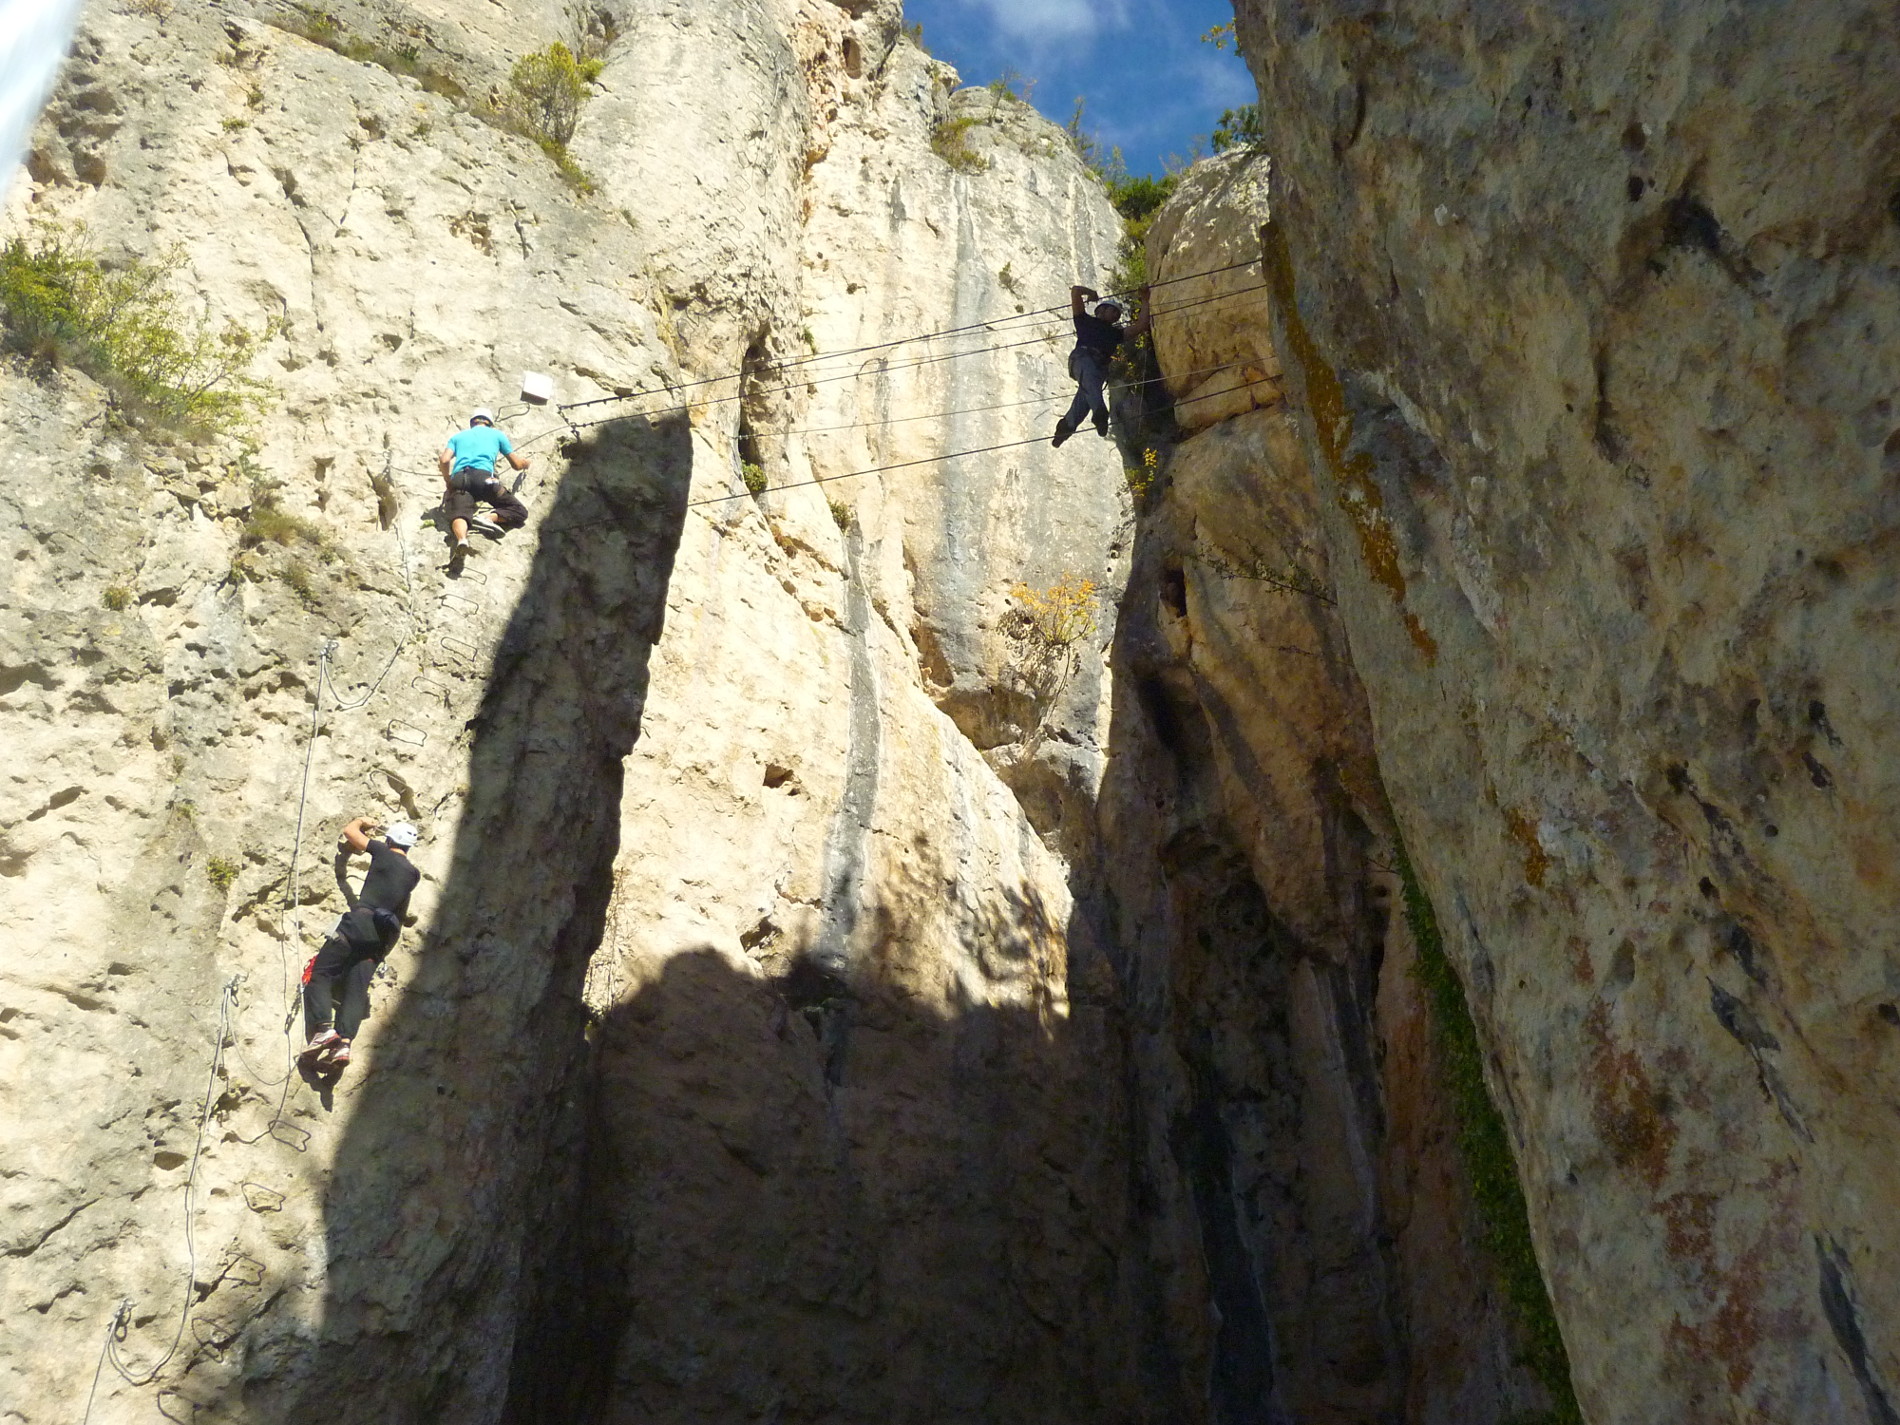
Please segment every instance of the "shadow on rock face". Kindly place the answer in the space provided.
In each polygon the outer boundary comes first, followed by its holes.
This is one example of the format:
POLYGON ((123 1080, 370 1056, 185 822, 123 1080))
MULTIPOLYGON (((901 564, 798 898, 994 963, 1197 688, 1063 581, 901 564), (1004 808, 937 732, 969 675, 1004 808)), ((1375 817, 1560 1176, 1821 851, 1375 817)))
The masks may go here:
POLYGON ((1165 1382, 1141 1379, 1136 1275, 1112 1244, 1126 1239, 1131 1200, 1123 1132, 1103 1070, 1115 1057, 1099 1015, 1049 1025, 1034 1007, 973 1006, 946 1017, 875 981, 875 969, 847 985, 809 968, 766 982, 707 950, 680 955, 602 1022, 595 1037, 586 1146, 565 1240, 538 1243, 549 1255, 517 1339, 507 1425, 685 1425, 711 1421, 886 1425, 1018 1420, 1073 1425, 1193 1420, 1166 1400, 1165 1382), (849 1020, 850 1054, 836 1055, 841 1020, 849 1020))
POLYGON ((413 951, 408 993, 379 1007, 372 1073, 360 1086, 325 1198, 323 1326, 316 1342, 275 1341, 252 1354, 243 1407, 255 1419, 372 1413, 386 1423, 489 1420, 505 1392, 518 1284, 552 1143, 562 1134, 564 1098, 584 1038, 580 988, 588 957, 598 941, 618 843, 621 764, 639 734, 651 649, 661 636, 668 588, 685 517, 692 458, 686 421, 609 423, 569 452, 570 467, 543 519, 529 580, 498 646, 479 710, 469 722, 467 803, 434 929, 413 951))

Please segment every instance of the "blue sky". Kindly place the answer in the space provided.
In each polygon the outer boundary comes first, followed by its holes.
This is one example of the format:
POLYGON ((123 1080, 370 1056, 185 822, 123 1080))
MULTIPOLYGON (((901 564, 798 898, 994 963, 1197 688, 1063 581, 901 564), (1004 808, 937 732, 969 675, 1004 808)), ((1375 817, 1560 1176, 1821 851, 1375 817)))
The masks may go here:
POLYGON ((1188 156, 1194 140, 1212 132, 1223 110, 1256 100, 1251 77, 1233 51, 1218 52, 1200 38, 1210 28, 1234 18, 1229 0, 905 0, 906 20, 921 23, 930 52, 956 66, 967 84, 983 84, 1010 69, 1036 82, 1031 102, 1059 123, 1069 120, 1077 95, 1087 98, 1086 124, 1107 147, 1121 146, 1130 172, 1160 172, 1170 155, 1188 156))

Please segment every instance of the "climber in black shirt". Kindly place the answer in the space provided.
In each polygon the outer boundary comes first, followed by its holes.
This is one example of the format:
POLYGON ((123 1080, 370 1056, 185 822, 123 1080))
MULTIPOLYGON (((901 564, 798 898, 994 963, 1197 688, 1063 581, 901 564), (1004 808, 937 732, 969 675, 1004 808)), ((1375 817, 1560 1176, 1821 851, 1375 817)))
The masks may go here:
POLYGON ((1069 358, 1069 373, 1078 383, 1077 394, 1066 415, 1058 423, 1051 445, 1059 447, 1077 431, 1085 417, 1092 415, 1097 434, 1105 438, 1109 435, 1109 413, 1104 393, 1109 364, 1123 342, 1148 332, 1151 322, 1149 293, 1146 287, 1141 290, 1143 315, 1130 326, 1121 326, 1122 308, 1112 300, 1103 301, 1093 289, 1075 285, 1070 291, 1077 343, 1069 358), (1097 302, 1095 314, 1088 314, 1086 302, 1097 302))
POLYGON ((369 1011, 369 985, 383 957, 392 949, 401 930, 411 894, 421 877, 407 854, 419 838, 417 828, 404 822, 389 826, 382 839, 371 840, 366 830, 366 819, 358 817, 344 828, 338 844, 349 852, 369 854, 370 864, 359 895, 305 970, 305 1018, 307 1044, 298 1057, 299 1066, 312 1075, 338 1075, 349 1062, 351 1042, 369 1011), (341 1002, 332 1018, 337 982, 341 982, 341 1002))

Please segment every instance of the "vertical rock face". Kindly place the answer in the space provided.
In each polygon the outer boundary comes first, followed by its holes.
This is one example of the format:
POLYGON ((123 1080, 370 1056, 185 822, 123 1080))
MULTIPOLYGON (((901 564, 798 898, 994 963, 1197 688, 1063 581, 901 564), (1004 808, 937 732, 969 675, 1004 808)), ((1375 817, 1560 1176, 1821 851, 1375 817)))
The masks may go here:
POLYGON ((1890 1172, 1900 972, 1892 950, 1888 511, 1896 464, 1894 20, 1873 7, 1648 13, 1238 6, 1274 150, 1197 167, 1152 228, 1171 419, 1130 389, 1123 447, 1045 444, 1062 392, 1066 286, 1103 277, 1120 225, 1060 132, 1005 95, 968 90, 906 37, 895 0, 623 0, 587 6, 340 0, 330 9, 93 4, 4 217, 6 235, 85 230, 108 265, 171 252, 190 309, 260 329, 271 398, 250 428, 186 441, 128 423, 93 379, 7 356, 0 391, 13 460, 0 496, 0 1117, 10 1150, 0 1171, 0 1410, 10 1420, 724 1421, 1498 1423, 1564 1408, 1533 1376, 1444 1083, 1482 1071, 1498 1104, 1587 1419, 1893 1422, 1900 1407, 1890 1172), (352 814, 421 822, 423 887, 347 1079, 321 1094, 291 1073, 297 974, 348 896, 331 835, 352 814), (433 454, 475 405, 496 406, 527 455, 531 526, 445 569, 433 454), (565 150, 497 122, 522 55, 583 39, 605 59, 565 150), (1396 906, 1408 863, 1430 895, 1479 1032, 1469 1059, 1426 1011, 1441 948, 1396 906), (522 370, 550 375, 567 409, 511 405, 522 370), (1062 627, 1033 611, 1054 590, 1082 612, 1062 627))
POLYGON ((1842 2, 1790 12, 1714 5, 1370 9, 1239 3, 1240 37, 1261 83, 1278 203, 1268 262, 1289 396, 1302 418, 1336 590, 1387 786, 1478 1017, 1584 1412, 1591 1421, 1893 1420, 1900 1409, 1900 1306, 1893 1172, 1900 963, 1894 949, 1893 572, 1900 157, 1891 109, 1898 37, 1891 8, 1842 2))
POLYGON ((1146 1168, 1161 1200, 1156 1235, 1175 1234, 1170 1259, 1204 1269, 1220 1326, 1189 1337, 1208 1365, 1217 1420, 1503 1422, 1549 1404, 1514 1361, 1520 1345, 1483 1252, 1443 1087, 1444 1072, 1414 973, 1418 951, 1397 911, 1399 853, 1391 837, 1368 711, 1337 602, 1317 490, 1274 352, 1271 303, 1256 265, 1269 160, 1244 150, 1190 170, 1150 230, 1149 269, 1158 284, 1154 351, 1175 402, 1172 432, 1155 427, 1157 480, 1142 494, 1135 557, 1115 652, 1115 752, 1103 801, 1104 892, 1123 957, 1146 1168))
POLYGON ((9 1419, 279 1420, 314 1412, 391 1421, 1187 1419, 1192 1388, 1156 1341, 1153 1272, 1121 1249, 1132 1208, 1122 1076, 1109 996, 1072 1004, 1071 976, 1109 973, 1064 861, 1092 826, 1109 707, 1103 654, 1126 561, 1127 500, 1116 457, 1094 444, 1047 451, 1066 343, 1039 311, 1110 259, 1120 226, 1057 128, 956 78, 903 37, 895 4, 723 3, 594 7, 344 4, 300 24, 279 7, 92 6, 8 216, 8 232, 83 222, 108 260, 181 246, 185 292, 218 320, 280 321, 259 367, 277 396, 246 438, 169 443, 114 424, 92 381, 11 364, 0 383, 17 459, 7 486, 0 717, 11 760, 0 818, 6 949, 0 1035, 8 1142, 0 1293, 18 1315, 0 1364, 9 1419), (296 974, 343 903, 330 842, 355 813, 423 824, 415 915, 343 1085, 322 1099, 288 1071, 296 974), (503 408, 525 454, 533 524, 445 574, 433 453, 470 407, 509 401, 520 370, 549 372, 566 401, 646 394, 570 413, 503 408), (521 55, 583 30, 614 38, 568 153, 595 191, 576 193, 543 151, 477 113, 521 55), (1091 636, 1052 655, 1009 591, 1093 582, 1091 636), (939 132, 961 141, 958 168, 931 151, 939 132))

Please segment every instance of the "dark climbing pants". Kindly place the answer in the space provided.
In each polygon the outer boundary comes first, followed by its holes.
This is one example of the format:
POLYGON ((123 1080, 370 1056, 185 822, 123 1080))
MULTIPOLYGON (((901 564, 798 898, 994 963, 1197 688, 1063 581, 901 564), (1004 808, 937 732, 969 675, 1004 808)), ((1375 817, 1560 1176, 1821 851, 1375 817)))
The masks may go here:
POLYGON ((369 986, 386 950, 372 924, 361 926, 351 924, 360 916, 368 922, 367 912, 352 911, 323 945, 312 964, 304 996, 306 1039, 331 1026, 346 1040, 353 1040, 370 1010, 369 986))
POLYGON ((529 518, 527 508, 501 480, 491 475, 484 479, 474 472, 461 472, 445 496, 442 509, 449 520, 470 519, 477 513, 477 500, 485 501, 495 509, 495 522, 503 528, 510 530, 521 528, 529 518))
POLYGON ((1109 421, 1109 413, 1104 392, 1108 372, 1106 359, 1087 348, 1078 347, 1069 359, 1069 373, 1078 383, 1077 393, 1062 423, 1071 430, 1079 429, 1083 420, 1091 416, 1098 427, 1106 427, 1109 421))

